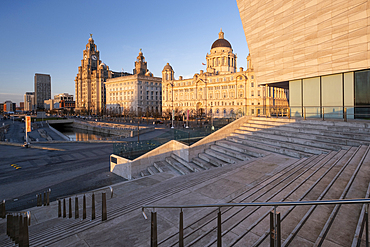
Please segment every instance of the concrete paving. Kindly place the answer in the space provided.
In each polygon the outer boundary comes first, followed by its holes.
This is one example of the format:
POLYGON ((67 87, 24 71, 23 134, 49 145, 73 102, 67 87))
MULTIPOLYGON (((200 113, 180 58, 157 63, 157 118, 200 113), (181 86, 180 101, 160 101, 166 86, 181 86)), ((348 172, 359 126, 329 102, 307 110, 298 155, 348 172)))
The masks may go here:
POLYGON ((0 145, 0 152, 1 156, 0 163, 0 198, 7 201, 6 205, 8 210, 17 210, 28 208, 36 203, 35 197, 36 193, 40 193, 50 188, 52 189, 51 198, 53 201, 57 197, 61 196, 89 190, 126 180, 110 172, 109 171, 109 156, 113 150, 113 145, 101 143, 97 144, 81 143, 60 143, 44 145, 57 150, 38 149, 0 145))

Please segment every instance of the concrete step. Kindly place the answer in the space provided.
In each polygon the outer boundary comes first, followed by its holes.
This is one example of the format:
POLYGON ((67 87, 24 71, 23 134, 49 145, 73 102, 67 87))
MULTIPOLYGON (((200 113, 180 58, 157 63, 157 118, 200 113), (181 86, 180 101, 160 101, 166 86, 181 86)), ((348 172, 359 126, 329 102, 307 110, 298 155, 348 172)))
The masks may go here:
POLYGON ((152 175, 147 171, 149 170, 144 170, 140 172, 140 176, 142 177, 152 175))
POLYGON ((247 145, 240 144, 226 140, 225 138, 224 140, 218 141, 216 141, 216 145, 228 148, 245 154, 252 157, 262 157, 270 154, 270 152, 263 150, 251 147, 245 146, 247 145))
MULTIPOLYGON (((67 223, 54 228, 54 224, 45 223, 32 226, 29 236, 33 236, 30 246, 65 246, 73 242, 77 246, 83 245, 84 240, 80 241, 80 237, 76 238, 76 234, 82 232, 86 233, 88 238, 98 236, 107 236, 105 230, 112 227, 115 228, 117 221, 124 225, 122 230, 124 230, 120 236, 120 242, 124 242, 129 246, 144 246, 145 240, 148 233, 147 221, 144 220, 141 214, 141 206, 147 204, 152 204, 162 200, 168 200, 168 198, 179 198, 186 201, 191 199, 193 193, 187 195, 189 189, 193 188, 195 190, 206 186, 211 185, 221 177, 230 173, 234 173, 238 170, 234 167, 225 167, 221 169, 214 169, 210 170, 206 173, 193 173, 186 176, 180 176, 175 179, 169 179, 161 183, 153 184, 145 188, 140 188, 141 185, 145 185, 153 182, 165 175, 163 173, 128 182, 127 185, 131 189, 131 193, 126 193, 127 189, 123 188, 117 192, 118 196, 107 202, 108 214, 108 221, 102 222, 97 208, 97 219, 93 221, 85 220, 72 220, 62 219, 62 221, 67 223), (129 185, 135 182, 139 187, 136 188, 129 185), (39 227, 46 229, 41 232, 39 227), (121 221, 123 215, 125 219, 121 221)), ((110 236, 108 241, 100 237, 95 238, 98 242, 89 240, 89 245, 104 246, 111 246, 115 245, 113 242, 117 243, 116 237, 110 236)), ((252 164, 247 163, 243 167, 247 167, 252 164)))
POLYGON ((169 164, 165 161, 157 161, 159 162, 154 162, 153 166, 157 168, 160 172, 166 172, 179 176, 177 175, 182 175, 179 171, 175 169, 169 164))
POLYGON ((159 173, 159 171, 153 166, 149 167, 148 166, 147 170, 151 176, 152 175, 159 173))
POLYGON ((183 175, 189 174, 191 171, 186 167, 181 164, 171 157, 167 157, 166 159, 165 157, 165 161, 171 166, 178 171, 183 175))
POLYGON ((215 145, 211 145, 211 147, 210 148, 215 151, 235 158, 241 160, 248 160, 252 157, 249 157, 249 156, 239 152, 231 150, 231 149, 221 146, 215 145))
MULTIPOLYGON (((325 242, 322 244, 326 245, 328 241, 344 246, 348 243, 352 243, 354 236, 355 238, 353 229, 356 229, 357 225, 357 221, 353 219, 359 219, 362 208, 362 204, 355 204, 353 205, 342 205, 339 209, 325 238, 325 242), (339 239, 338 237, 338 232, 342 233, 339 239), (346 224, 343 226, 343 220, 346 220, 346 224)), ((351 185, 345 198, 366 198, 367 190, 365 185, 370 183, 370 156, 368 150, 363 156, 363 164, 360 169, 355 179, 351 185)))
POLYGON ((348 146, 357 146, 362 145, 367 143, 363 141, 333 137, 322 135, 299 133, 300 129, 293 128, 288 126, 280 126, 271 128, 271 126, 252 124, 246 124, 240 128, 242 130, 263 132, 272 134, 276 135, 280 135, 288 137, 298 137, 311 140, 316 140, 324 143, 322 145, 329 143, 330 147, 334 144, 332 150, 338 150, 339 148, 344 149, 348 149, 348 146))
POLYGON ((224 154, 221 153, 212 149, 206 149, 204 152, 209 155, 217 159, 221 160, 230 164, 234 164, 238 162, 239 160, 228 155, 224 154))
POLYGON ((196 166, 196 165, 191 162, 188 162, 184 160, 178 156, 172 153, 171 156, 174 159, 178 162, 180 163, 191 171, 193 172, 197 172, 201 169, 200 168, 196 166))
POLYGON ((232 135, 226 138, 226 140, 237 143, 241 144, 260 149, 289 156, 297 158, 303 158, 312 155, 311 153, 302 152, 294 149, 281 147, 279 146, 271 145, 246 139, 245 136, 241 135, 242 139, 237 135, 232 134, 232 135))
MULTIPOLYGON (((320 166, 325 165, 324 159, 326 159, 326 155, 319 156, 321 157, 312 158, 301 164, 301 166, 293 167, 282 174, 270 183, 264 182, 260 182, 253 190, 239 198, 243 200, 236 201, 234 198, 233 202, 238 202, 267 201, 272 200, 276 201, 279 195, 284 195, 289 192, 293 186, 297 186, 297 188, 303 187, 302 180, 307 177, 308 179, 313 173, 315 169, 320 169, 320 166)), ((237 223, 252 211, 256 207, 249 207, 245 208, 231 208, 224 211, 222 216, 223 222, 222 228, 224 233, 232 228, 237 227, 237 223)), ((212 235, 213 232, 203 237, 203 235, 198 238, 197 232, 190 230, 194 236, 190 237, 186 244, 189 245, 194 244, 197 246, 209 246, 215 243, 215 235, 212 235)), ((248 224, 252 218, 256 219, 260 216, 262 211, 268 212, 269 208, 263 208, 252 215, 240 225, 244 230, 252 224, 248 224), (247 221, 247 223, 243 223, 247 221)), ((200 230, 203 234, 208 233, 210 228, 209 224, 214 226, 215 219, 209 219, 209 223, 200 230)), ((234 237, 224 236, 223 241, 226 246, 229 246, 227 241, 235 238, 234 233, 229 234, 234 237)), ((191 230, 195 228, 195 226, 191 226, 191 230)), ((235 232, 242 233, 243 230, 238 231, 235 232)))
POLYGON ((279 139, 280 138, 275 138, 273 139, 266 136, 267 137, 263 137, 256 135, 252 135, 248 133, 242 133, 239 131, 237 131, 233 133, 232 132, 231 136, 235 136, 239 138, 246 139, 258 142, 281 147, 299 151, 312 154, 317 154, 326 153, 330 151, 330 149, 317 148, 313 146, 310 146, 302 144, 294 143, 295 140, 292 138, 286 138, 282 137, 279 139))
MULTIPOLYGON (((287 237, 290 235, 296 237, 291 240, 291 245, 294 246, 301 244, 301 239, 306 239, 309 241, 315 242, 326 222, 334 206, 330 205, 324 206, 295 208, 284 224, 290 226, 285 228, 283 235, 287 237), (310 237, 305 233, 310 230, 310 237), (296 226, 296 230, 291 229, 296 226)), ((350 155, 352 156, 346 155, 346 158, 341 160, 340 167, 336 167, 333 171, 336 172, 335 177, 326 176, 319 185, 318 188, 322 188, 325 184, 325 189, 320 190, 315 194, 311 194, 309 199, 314 198, 314 200, 322 200, 339 199, 346 186, 354 172, 362 157, 366 148, 361 147, 350 155), (347 162, 343 164, 342 160, 347 162)))
POLYGON ((300 134, 292 132, 288 133, 273 129, 268 129, 257 131, 252 130, 244 126, 243 128, 236 130, 235 133, 250 135, 258 136, 258 137, 287 142, 308 146, 314 147, 327 150, 333 150, 337 151, 343 148, 347 149, 350 147, 343 147, 343 145, 339 145, 328 142, 323 142, 311 139, 313 135, 304 134, 300 134))
POLYGON ((225 162, 219 159, 215 158, 214 157, 209 155, 206 153, 200 153, 199 152, 198 157, 201 159, 209 163, 215 167, 221 167, 228 163, 226 162, 225 162))
POLYGON ((361 123, 345 122, 333 121, 301 120, 293 122, 285 122, 285 120, 277 120, 275 121, 271 119, 267 120, 259 119, 261 120, 249 120, 248 123, 263 124, 277 127, 282 128, 293 128, 300 129, 300 132, 310 134, 315 134, 329 136, 333 137, 360 140, 366 142, 367 145, 370 140, 369 125, 367 122, 361 123), (362 129, 366 129, 365 131, 361 131, 362 129))
MULTIPOLYGON (((348 155, 347 151, 343 150, 341 155, 332 156, 327 160, 321 160, 323 166, 320 165, 320 167, 315 165, 315 169, 318 169, 316 173, 312 173, 307 179, 302 180, 307 175, 297 175, 297 187, 288 193, 285 192, 272 198, 273 201, 293 201, 310 200, 305 196, 314 196, 321 193, 324 190, 325 186, 328 186, 332 178, 334 178, 338 171, 338 167, 343 166, 350 157, 351 153, 348 155), (319 176, 324 175, 324 171, 328 172, 325 176, 325 180, 320 181, 319 176), (341 160, 341 163, 335 163, 336 160, 341 160), (330 165, 331 169, 329 171, 328 169, 330 165)), ((266 241, 261 245, 264 246, 268 245, 268 233, 269 223, 268 219, 271 208, 260 208, 245 219, 246 213, 235 215, 232 217, 238 222, 240 218, 240 223, 235 223, 235 220, 229 227, 233 233, 238 233, 242 238, 238 243, 244 243, 253 239, 254 233, 259 232, 259 235, 265 236, 266 241), (265 231, 266 235, 260 234, 265 231), (245 234, 244 238, 242 234, 245 234)), ((281 214, 282 220, 287 213, 288 207, 279 207, 278 210, 281 214)), ((226 242, 231 239, 230 232, 224 236, 226 245, 231 245, 232 242, 226 242)), ((288 216, 296 220, 297 216, 292 211, 288 216)), ((287 224, 282 222, 282 228, 287 228, 287 224)), ((223 229, 228 228, 228 224, 223 224, 223 229)), ((297 207, 300 210, 308 207, 297 207)), ((286 235, 282 235, 283 240, 286 235)), ((288 221, 288 227, 291 227, 288 221)), ((233 242, 237 239, 234 237, 233 242)), ((313 171, 313 167, 309 170, 313 171)), ((253 245, 252 241, 249 245, 253 245)), ((301 246, 296 244, 294 246, 301 246)), ((316 161, 312 163, 318 163, 316 161)))
POLYGON ((192 160, 192 162, 199 166, 200 167, 201 167, 205 170, 207 170, 216 167, 211 164, 207 162, 200 158, 196 157, 195 156, 192 160))

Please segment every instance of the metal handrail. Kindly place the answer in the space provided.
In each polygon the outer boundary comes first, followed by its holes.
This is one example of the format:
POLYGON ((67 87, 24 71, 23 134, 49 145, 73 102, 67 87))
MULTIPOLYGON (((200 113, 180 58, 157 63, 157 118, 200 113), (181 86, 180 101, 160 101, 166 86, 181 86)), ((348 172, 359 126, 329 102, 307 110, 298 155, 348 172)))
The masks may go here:
POLYGON ((240 203, 235 203, 213 204, 209 204, 187 205, 146 205, 142 206, 143 213, 145 208, 154 208, 152 209, 159 208, 193 208, 214 207, 218 208, 223 207, 235 207, 258 206, 272 206, 276 207, 283 206, 295 206, 312 205, 316 205, 339 204, 353 204, 366 203, 370 203, 370 198, 363 198, 353 199, 344 199, 334 200, 312 201, 308 201, 286 202, 262 202, 240 203))
MULTIPOLYGON (((270 213, 270 246, 281 247, 281 221, 280 212, 277 212, 277 207, 282 206, 297 206, 318 205, 351 204, 365 204, 365 219, 361 225, 362 229, 366 225, 366 246, 368 246, 368 212, 367 207, 370 202, 370 198, 355 198, 353 199, 323 200, 319 201, 306 201, 284 202, 262 202, 240 203, 205 204, 191 205, 146 205, 142 206, 142 213, 145 219, 148 219, 145 213, 145 208, 152 208, 151 217, 151 246, 158 247, 157 228, 157 214, 155 211, 156 208, 177 208, 181 209, 179 223, 179 246, 184 246, 183 208, 188 208, 218 208, 217 221, 217 246, 222 246, 221 213, 221 207, 246 207, 251 206, 258 207, 266 206, 273 207, 273 209, 270 213)), ((362 230, 359 237, 361 240, 362 230)), ((360 242, 357 242, 358 247, 360 242)))

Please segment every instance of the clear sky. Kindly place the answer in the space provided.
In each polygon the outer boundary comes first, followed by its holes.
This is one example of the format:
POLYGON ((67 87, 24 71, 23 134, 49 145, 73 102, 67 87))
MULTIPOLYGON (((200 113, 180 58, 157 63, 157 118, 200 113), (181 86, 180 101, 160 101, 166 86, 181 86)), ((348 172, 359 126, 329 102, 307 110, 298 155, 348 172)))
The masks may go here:
POLYGON ((52 97, 56 94, 66 92, 75 95, 75 85, 74 80, 81 62, 83 52, 91 32, 100 54, 100 59, 109 66, 111 70, 118 71, 123 70, 132 73, 134 62, 141 47, 148 64, 148 68, 155 76, 160 77, 163 68, 168 61, 174 69, 176 78, 181 75, 185 78, 191 77, 200 70, 207 68, 201 64, 206 62, 205 57, 213 42, 217 39, 221 27, 224 31, 225 37, 231 44, 234 51, 238 57, 238 67, 246 67, 246 58, 249 53, 236 1, 228 0, 189 0, 185 1, 175 0, 147 0, 125 1, 65 0, 61 1, 51 0, 19 0, 15 1, 0 1, 0 45, 1 49, 0 68, 0 102, 10 100, 18 104, 23 100, 24 92, 34 92, 34 73, 51 74, 52 97))

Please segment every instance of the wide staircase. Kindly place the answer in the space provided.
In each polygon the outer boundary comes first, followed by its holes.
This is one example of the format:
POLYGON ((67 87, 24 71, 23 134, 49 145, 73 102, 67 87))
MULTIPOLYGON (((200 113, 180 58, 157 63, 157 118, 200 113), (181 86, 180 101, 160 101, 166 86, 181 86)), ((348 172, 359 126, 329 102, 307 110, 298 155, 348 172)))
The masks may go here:
MULTIPOLYGON (((107 206, 108 211, 107 220, 102 221, 100 195, 96 193, 96 219, 91 219, 91 203, 87 205, 87 219, 81 219, 82 207, 79 208, 80 218, 58 217, 58 202, 52 202, 50 207, 30 209, 32 217, 29 229, 30 246, 150 246, 151 222, 144 219, 141 210, 142 205, 182 205, 257 202, 282 202, 317 201, 354 198, 369 198, 370 190, 370 159, 369 148, 370 132, 365 123, 346 123, 333 121, 295 121, 286 119, 252 118, 240 128, 226 138, 216 142, 191 162, 186 162, 173 155, 160 162, 156 162, 147 172, 146 176, 112 186, 114 193, 112 199, 108 195, 107 206)), ((179 246, 179 213, 184 212, 184 229, 183 236, 185 246, 217 246, 217 213, 221 212, 222 246, 270 246, 270 227, 269 214, 274 208, 270 206, 237 207, 166 209, 157 208, 158 246, 179 246)), ((350 246, 359 240, 359 230, 363 224, 365 208, 360 203, 351 205, 283 206, 276 208, 281 216, 281 233, 283 246, 350 246)), ((0 235, 0 246, 14 246, 5 233, 0 235)), ((0 229, 4 229, 5 221, 0 219, 0 229)), ((145 209, 147 216, 153 209, 145 209)), ((87 195, 87 201, 91 201, 91 194, 87 195)), ((365 246, 363 237, 361 246, 365 246)), ((83 195, 78 195, 79 201, 83 195)))
POLYGON ((185 175, 191 173, 231 164, 235 164, 255 158, 262 157, 271 153, 276 153, 292 157, 299 158, 308 157, 312 155, 326 153, 343 149, 348 149, 352 146, 366 145, 370 144, 370 130, 366 128, 363 124, 351 124, 342 122, 320 121, 309 120, 303 121, 297 121, 292 119, 276 118, 268 118, 254 117, 250 119, 241 127, 225 139, 214 142, 211 147, 198 154, 198 157, 192 158, 191 162, 186 161, 175 154, 173 154, 162 161, 156 162, 138 174, 133 174, 133 178, 137 178, 163 172, 170 172, 176 175, 185 175))

